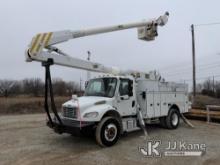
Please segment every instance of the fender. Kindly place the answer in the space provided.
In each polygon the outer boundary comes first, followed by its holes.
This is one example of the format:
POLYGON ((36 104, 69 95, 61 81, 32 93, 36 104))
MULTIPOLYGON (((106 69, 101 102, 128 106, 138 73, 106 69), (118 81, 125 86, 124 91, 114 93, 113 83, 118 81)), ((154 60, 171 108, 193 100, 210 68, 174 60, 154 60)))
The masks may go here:
POLYGON ((114 110, 118 113, 119 112, 115 110, 117 109, 112 106, 108 104, 103 104, 101 105, 95 105, 91 107, 90 107, 84 111, 81 115, 81 120, 84 121, 90 121, 97 122, 101 121, 102 117, 109 111, 112 110, 110 111, 114 110), (83 116, 87 113, 91 113, 89 112, 96 112, 99 114, 95 117, 87 118, 83 116))
MULTIPOLYGON (((172 104, 171 105, 169 108, 169 109, 168 113, 169 113, 170 109, 174 108, 175 109, 179 111, 180 114, 180 109, 178 105, 179 104, 174 104, 176 103, 172 104)), ((167 114, 167 115, 168 115, 168 114, 167 114)))

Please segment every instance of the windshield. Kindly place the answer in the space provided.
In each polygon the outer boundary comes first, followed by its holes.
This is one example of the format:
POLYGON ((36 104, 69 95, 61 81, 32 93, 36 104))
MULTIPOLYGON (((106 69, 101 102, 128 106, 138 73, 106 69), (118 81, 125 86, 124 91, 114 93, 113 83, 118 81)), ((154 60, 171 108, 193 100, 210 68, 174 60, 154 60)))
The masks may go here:
POLYGON ((85 96, 96 96, 109 97, 113 97, 114 95, 117 82, 117 79, 115 78, 97 78, 99 79, 94 79, 90 80, 85 91, 85 96))

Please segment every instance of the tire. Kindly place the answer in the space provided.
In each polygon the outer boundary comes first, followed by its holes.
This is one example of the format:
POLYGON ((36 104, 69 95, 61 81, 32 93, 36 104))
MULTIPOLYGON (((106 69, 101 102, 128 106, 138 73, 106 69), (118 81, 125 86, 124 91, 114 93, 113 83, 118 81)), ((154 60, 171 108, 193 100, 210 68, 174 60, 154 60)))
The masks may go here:
POLYGON ((179 112, 178 110, 174 109, 170 109, 170 110, 167 117, 166 118, 166 124, 168 129, 176 129, 178 127, 180 119, 179 112))
POLYGON ((105 147, 109 147, 115 144, 118 140, 120 136, 120 124, 118 120, 116 118, 112 117, 106 117, 101 120, 101 121, 98 125, 96 129, 95 135, 96 139, 96 141, 100 146, 105 147))
POLYGON ((167 128, 166 119, 166 117, 161 117, 159 118, 161 127, 166 128, 167 128))

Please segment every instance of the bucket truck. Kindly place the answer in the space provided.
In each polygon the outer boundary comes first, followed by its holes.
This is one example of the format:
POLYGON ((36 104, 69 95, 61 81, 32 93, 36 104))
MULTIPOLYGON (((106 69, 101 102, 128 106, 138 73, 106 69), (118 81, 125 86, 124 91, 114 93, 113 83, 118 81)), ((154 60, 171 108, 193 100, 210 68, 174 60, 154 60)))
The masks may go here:
POLYGON ((130 70, 121 70, 117 68, 105 66, 101 64, 76 58, 68 55, 54 45, 76 38, 133 28, 137 28, 138 38, 145 41, 153 41, 158 34, 157 27, 163 26, 167 23, 169 15, 168 12, 156 19, 145 21, 114 26, 84 30, 74 31, 67 30, 61 31, 37 34, 32 40, 25 53, 27 62, 36 61, 41 62, 45 69, 45 101, 44 108, 48 117, 47 125, 58 133, 69 133, 73 135, 86 134, 90 133, 94 135, 98 144, 102 146, 111 146, 115 144, 122 133, 138 130, 146 124, 156 120, 160 121, 163 126, 170 129, 174 129, 178 127, 181 113, 188 112, 189 104, 187 97, 187 85, 183 84, 171 83, 165 82, 158 73, 154 72, 147 73, 130 70), (103 75, 89 80, 85 90, 84 96, 80 97, 73 95, 72 99, 62 104, 62 109, 58 114, 54 101, 50 70, 50 65, 58 65, 95 72, 105 73, 103 75), (51 109, 54 114, 52 118, 49 108, 48 100, 50 97, 51 109))

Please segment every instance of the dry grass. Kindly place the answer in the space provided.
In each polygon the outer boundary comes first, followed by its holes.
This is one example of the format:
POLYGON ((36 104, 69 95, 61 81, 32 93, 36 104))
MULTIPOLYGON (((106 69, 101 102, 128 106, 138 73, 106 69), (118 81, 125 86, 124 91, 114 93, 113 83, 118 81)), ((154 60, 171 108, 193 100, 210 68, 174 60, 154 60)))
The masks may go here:
MULTIPOLYGON (((6 98, 0 97, 0 114, 16 114, 35 113, 39 113, 44 112, 44 97, 35 97, 21 96, 19 97, 12 97, 6 98)), ((197 95, 194 101, 193 108, 201 109, 205 109, 206 107, 206 105, 220 105, 220 99, 213 98, 208 96, 201 95, 197 95)), ((55 101, 58 111, 61 107, 61 104, 70 99, 70 97, 64 96, 61 97, 59 96, 55 97, 55 101)))
POLYGON ((198 109, 206 109, 206 105, 220 105, 220 99, 214 98, 209 96, 201 95, 197 95, 194 100, 194 102, 192 106, 193 108, 198 109))
MULTIPOLYGON (((22 97, 18 97, 0 98, 0 114, 17 114, 34 113, 40 113, 44 112, 44 97, 36 97, 20 96, 22 97)), ((62 103, 63 103, 71 98, 69 97, 55 97, 55 101, 58 111, 61 107, 62 103)))

